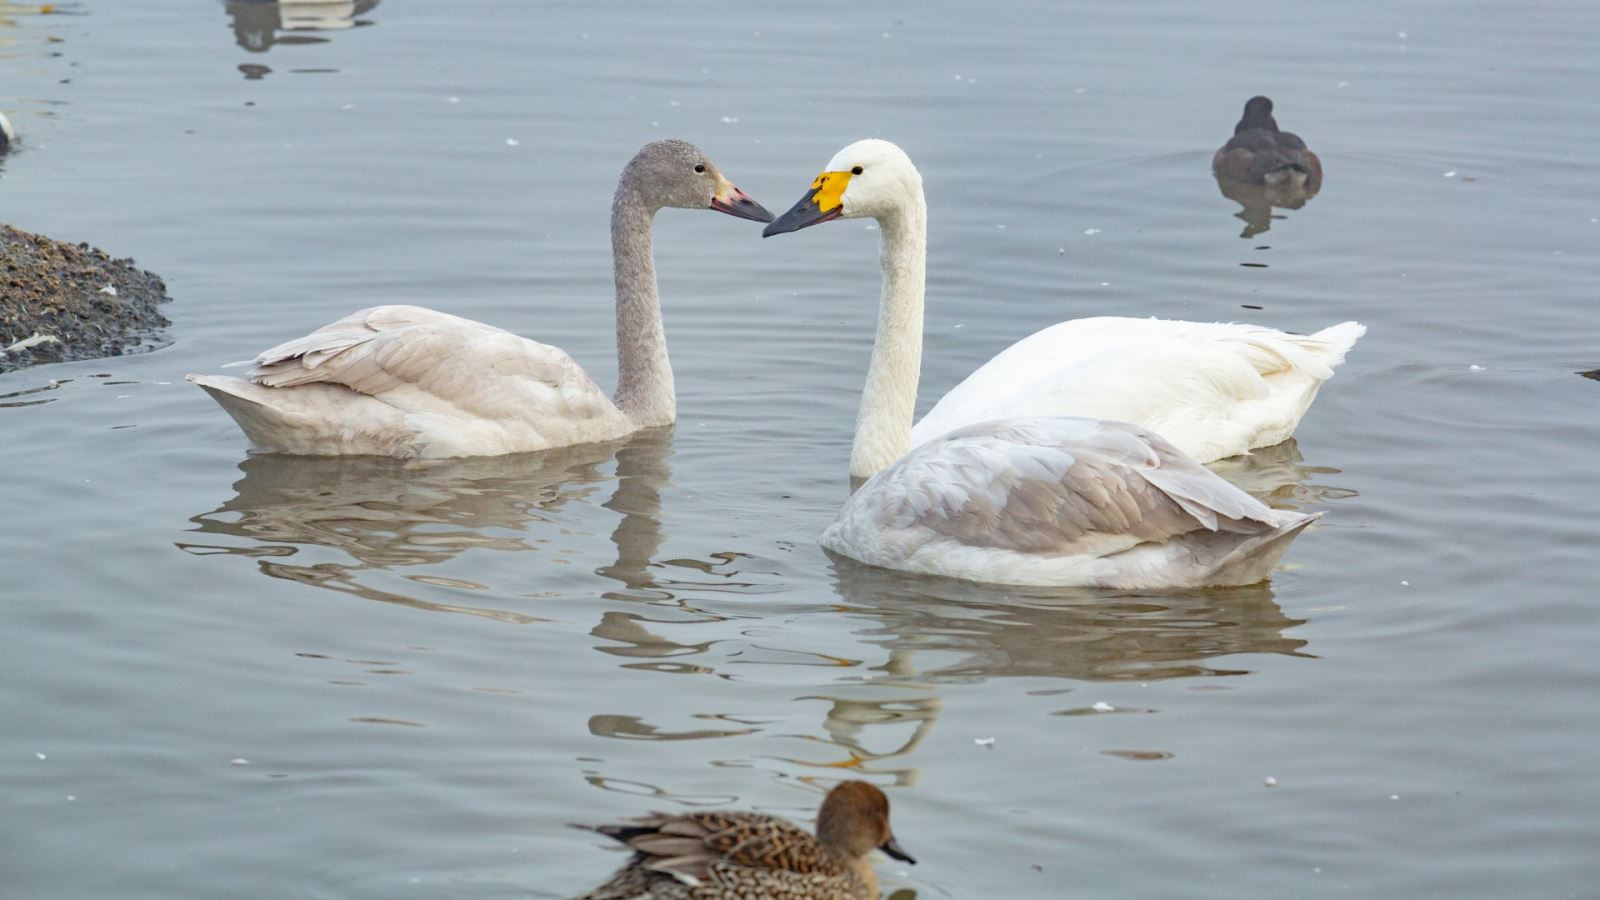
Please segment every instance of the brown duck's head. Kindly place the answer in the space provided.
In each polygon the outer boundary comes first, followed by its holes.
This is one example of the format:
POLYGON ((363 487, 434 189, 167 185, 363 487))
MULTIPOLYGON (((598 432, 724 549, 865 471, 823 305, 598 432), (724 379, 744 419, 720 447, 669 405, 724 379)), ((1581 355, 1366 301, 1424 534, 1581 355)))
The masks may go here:
POLYGON ((848 781, 835 786, 824 799, 820 809, 817 825, 817 835, 821 843, 848 858, 862 858, 876 848, 894 858, 914 865, 916 861, 897 844, 889 823, 889 801, 882 791, 872 784, 862 781, 848 781))

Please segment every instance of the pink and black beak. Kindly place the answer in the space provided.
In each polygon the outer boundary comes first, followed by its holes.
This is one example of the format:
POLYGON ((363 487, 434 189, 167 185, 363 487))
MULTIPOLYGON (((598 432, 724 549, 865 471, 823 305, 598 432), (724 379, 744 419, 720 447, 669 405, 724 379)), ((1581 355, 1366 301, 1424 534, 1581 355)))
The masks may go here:
POLYGON ((740 218, 759 222, 768 223, 773 221, 774 216, 747 194, 719 174, 717 191, 713 196, 709 208, 740 218))

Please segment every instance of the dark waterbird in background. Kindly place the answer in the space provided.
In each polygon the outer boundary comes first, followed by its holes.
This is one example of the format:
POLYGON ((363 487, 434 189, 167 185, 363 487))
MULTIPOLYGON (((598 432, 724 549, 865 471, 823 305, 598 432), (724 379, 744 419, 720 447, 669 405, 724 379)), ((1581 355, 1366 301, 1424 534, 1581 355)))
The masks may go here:
POLYGON ((1267 97, 1258 95, 1249 100, 1231 138, 1213 156, 1213 171, 1218 177, 1241 183, 1303 189, 1308 197, 1320 189, 1322 170, 1319 159, 1296 134, 1281 130, 1272 114, 1273 102, 1267 97))
POLYGON ((1249 238, 1271 229, 1274 208, 1299 209, 1321 189, 1322 173, 1320 160, 1297 135, 1280 130, 1272 114, 1273 102, 1265 96, 1256 96, 1249 100, 1231 138, 1213 156, 1213 170, 1220 192, 1243 208, 1235 215, 1247 223, 1240 237, 1249 238))

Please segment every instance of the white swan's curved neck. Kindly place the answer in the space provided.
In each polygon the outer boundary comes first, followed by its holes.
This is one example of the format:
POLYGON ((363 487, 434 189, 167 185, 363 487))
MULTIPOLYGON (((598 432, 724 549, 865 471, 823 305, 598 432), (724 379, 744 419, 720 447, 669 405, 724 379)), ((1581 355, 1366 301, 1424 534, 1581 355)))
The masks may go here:
POLYGON ((893 212, 877 217, 882 237, 883 286, 876 337, 858 416, 850 466, 851 477, 868 478, 908 452, 920 370, 924 307, 926 255, 926 204, 920 186, 908 189, 904 199, 893 212))
POLYGON ((651 228, 654 211, 625 180, 618 188, 612 208, 612 240, 616 303, 616 331, 618 362, 618 380, 614 401, 619 409, 639 428, 671 424, 676 418, 674 379, 668 355, 652 253, 651 228))

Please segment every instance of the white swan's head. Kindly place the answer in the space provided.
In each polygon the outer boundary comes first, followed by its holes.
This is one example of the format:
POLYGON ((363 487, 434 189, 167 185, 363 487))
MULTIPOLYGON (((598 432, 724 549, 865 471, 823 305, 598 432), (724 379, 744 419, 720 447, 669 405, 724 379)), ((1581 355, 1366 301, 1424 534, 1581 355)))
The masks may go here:
POLYGON ((647 143, 625 167, 619 183, 618 197, 630 196, 652 211, 667 207, 697 209, 713 209, 737 217, 762 222, 772 222, 772 214, 728 180, 703 152, 687 141, 669 139, 647 143))
POLYGON ((837 218, 884 217, 897 213, 922 193, 921 175, 904 151, 891 142, 879 139, 866 139, 849 145, 837 153, 797 204, 763 231, 764 236, 787 233, 837 218))

